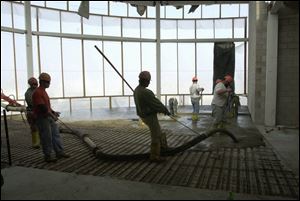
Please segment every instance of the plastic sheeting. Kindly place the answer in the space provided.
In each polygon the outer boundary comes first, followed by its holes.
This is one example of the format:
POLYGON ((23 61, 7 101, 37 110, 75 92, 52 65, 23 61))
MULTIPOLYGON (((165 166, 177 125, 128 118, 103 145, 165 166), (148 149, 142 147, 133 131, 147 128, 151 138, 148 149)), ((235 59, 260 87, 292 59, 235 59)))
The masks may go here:
MULTIPOLYGON (((215 42, 214 45, 214 64, 213 83, 213 90, 215 86, 215 81, 218 79, 223 79, 225 75, 230 74, 234 79, 235 65, 235 44, 232 42, 215 42)), ((232 86, 233 92, 234 90, 234 82, 232 86)))

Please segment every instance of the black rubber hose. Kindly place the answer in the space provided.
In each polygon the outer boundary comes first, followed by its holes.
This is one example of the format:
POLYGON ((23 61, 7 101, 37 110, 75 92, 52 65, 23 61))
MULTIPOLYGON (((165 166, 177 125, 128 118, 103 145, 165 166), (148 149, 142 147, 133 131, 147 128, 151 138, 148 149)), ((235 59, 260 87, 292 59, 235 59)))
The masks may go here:
MULTIPOLYGON (((71 129, 68 126, 67 129, 61 128, 60 127, 60 132, 73 134, 80 138, 83 142, 85 142, 92 151, 95 156, 99 159, 106 160, 119 160, 123 161, 143 159, 147 159, 150 157, 150 153, 132 154, 110 154, 102 152, 101 147, 97 147, 97 146, 88 136, 88 134, 84 134, 77 130, 71 129), (88 140, 84 140, 86 137, 88 140), (87 141, 91 142, 87 144, 87 141)), ((217 129, 210 130, 206 133, 204 133, 200 134, 196 137, 190 141, 178 147, 174 148, 169 148, 166 150, 161 150, 161 156, 171 156, 184 151, 194 146, 214 134, 219 132, 228 135, 236 144, 238 141, 236 138, 232 133, 225 129, 221 129, 219 128, 217 129)))
MULTIPOLYGON (((166 150, 161 151, 161 156, 171 156, 184 151, 190 148, 209 137, 218 132, 220 132, 228 135, 236 144, 238 141, 234 135, 227 130, 225 129, 214 129, 207 132, 196 137, 192 140, 178 147, 174 148, 170 148, 166 150)), ((96 157, 100 159, 109 160, 127 160, 125 161, 132 160, 143 159, 147 159, 150 157, 150 153, 137 154, 123 155, 111 154, 103 153, 99 148, 95 153, 96 157)))

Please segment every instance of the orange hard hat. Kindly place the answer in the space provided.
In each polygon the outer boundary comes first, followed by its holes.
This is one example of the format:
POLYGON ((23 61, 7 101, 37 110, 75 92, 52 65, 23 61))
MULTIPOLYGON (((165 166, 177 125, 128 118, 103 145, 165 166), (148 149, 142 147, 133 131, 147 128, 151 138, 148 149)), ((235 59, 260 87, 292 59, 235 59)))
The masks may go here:
POLYGON ((142 71, 139 75, 139 79, 141 80, 145 80, 150 81, 151 80, 151 76, 150 72, 146 71, 142 71))
POLYGON ((192 81, 198 81, 198 78, 196 76, 192 78, 192 81))
POLYGON ((222 82, 222 80, 221 79, 217 79, 215 82, 216 84, 220 82, 222 82))
POLYGON ((30 86, 35 85, 39 84, 38 83, 37 79, 33 77, 32 77, 28 79, 28 83, 30 86))
POLYGON ((229 75, 227 75, 224 77, 225 81, 230 82, 234 81, 233 80, 233 78, 229 75))
POLYGON ((44 72, 40 74, 39 79, 40 80, 47 81, 51 81, 51 78, 49 74, 48 73, 44 73, 44 72))

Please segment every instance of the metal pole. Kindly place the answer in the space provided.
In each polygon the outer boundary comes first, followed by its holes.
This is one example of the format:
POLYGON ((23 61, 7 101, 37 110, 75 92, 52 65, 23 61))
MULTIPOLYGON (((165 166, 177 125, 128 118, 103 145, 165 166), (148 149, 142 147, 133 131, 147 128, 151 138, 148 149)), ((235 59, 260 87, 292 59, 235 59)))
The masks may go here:
POLYGON ((129 84, 118 71, 110 61, 104 54, 103 52, 102 54, 102 52, 96 45, 94 46, 98 51, 107 61, 117 73, 127 85, 132 91, 133 93, 134 90, 133 89, 129 84))
MULTIPOLYGON (((132 91, 134 91, 133 89, 127 82, 123 77, 117 70, 105 55, 101 52, 99 48, 95 45, 95 47, 99 52, 108 62, 114 69, 118 74, 124 81, 132 91)), ((181 122, 174 118, 170 116, 169 117, 179 123, 193 132, 199 135, 200 134, 189 127, 185 125, 181 122)))
POLYGON ((7 119, 6 112, 7 111, 3 110, 4 118, 5 131, 6 135, 7 148, 8 156, 9 164, 11 167, 12 163, 11 156, 10 148, 9 137, 8 132, 7 119))

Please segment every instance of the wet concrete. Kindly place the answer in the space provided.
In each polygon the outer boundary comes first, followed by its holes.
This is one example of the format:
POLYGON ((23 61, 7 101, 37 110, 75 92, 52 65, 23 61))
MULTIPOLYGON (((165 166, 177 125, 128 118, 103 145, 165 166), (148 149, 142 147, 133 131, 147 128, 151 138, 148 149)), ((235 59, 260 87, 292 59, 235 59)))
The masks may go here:
MULTIPOLYGON (((234 143, 229 137, 222 134, 216 134, 186 151, 173 157, 168 157, 166 162, 162 164, 153 164, 146 160, 129 162, 115 162, 96 160, 82 143, 72 136, 66 134, 62 135, 68 152, 72 152, 72 157, 68 159, 59 161, 55 164, 47 164, 43 161, 41 151, 30 149, 30 138, 27 127, 20 121, 9 121, 10 133, 13 140, 13 155, 14 163, 20 166, 74 173, 79 175, 86 174, 123 180, 144 182, 153 184, 163 184, 169 186, 184 186, 203 190, 226 191, 256 195, 283 196, 287 198, 297 198, 299 194, 298 180, 278 159, 272 148, 265 140, 263 136, 252 122, 250 116, 244 114, 235 119, 228 119, 227 128, 239 139, 239 143, 234 143)), ((103 111, 100 121, 83 121, 84 114, 76 118, 76 122, 65 121, 70 127, 81 129, 85 133, 90 133, 93 140, 106 151, 113 153, 124 153, 145 152, 149 151, 149 132, 146 126, 140 125, 134 109, 118 109, 111 112, 103 111), (119 113, 126 110, 127 114, 119 113)), ((195 122, 190 120, 189 108, 178 115, 177 119, 180 123, 162 115, 159 116, 161 126, 167 134, 169 145, 175 147, 206 131, 210 126, 212 118, 207 110, 201 113, 199 121, 195 122), (186 127, 191 128, 199 134, 194 133, 186 127)), ((3 139, 3 126, 1 126, 1 136, 3 139)), ((6 159, 1 154, 1 159, 6 159)), ((68 118, 64 116, 63 121, 68 118)), ((70 121, 73 119, 68 117, 70 121)))

